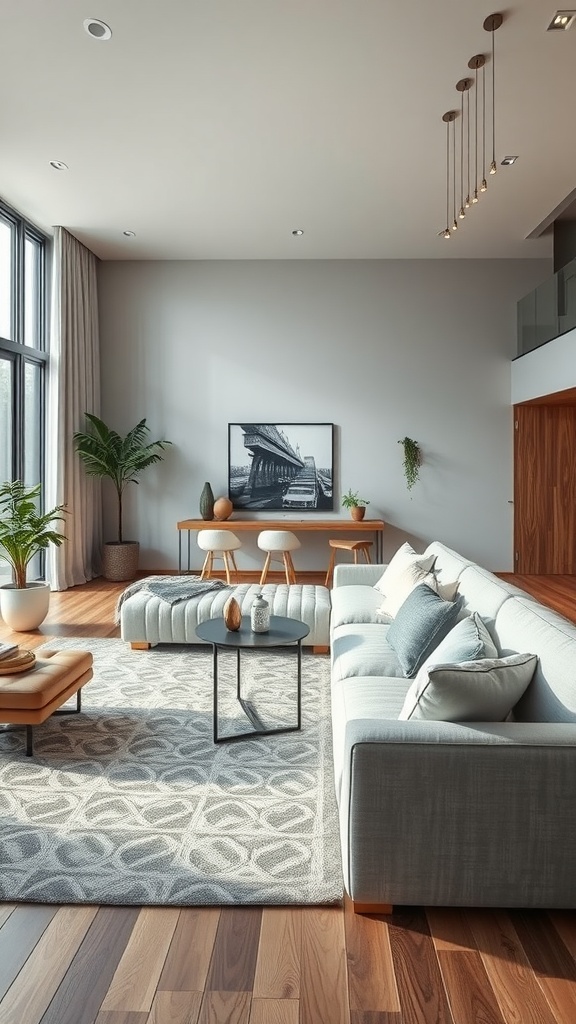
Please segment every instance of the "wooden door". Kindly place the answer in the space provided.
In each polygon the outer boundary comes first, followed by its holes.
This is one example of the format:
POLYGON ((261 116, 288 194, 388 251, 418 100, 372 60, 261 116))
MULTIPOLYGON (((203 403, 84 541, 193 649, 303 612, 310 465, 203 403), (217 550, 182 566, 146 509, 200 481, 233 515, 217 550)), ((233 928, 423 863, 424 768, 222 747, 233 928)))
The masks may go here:
POLYGON ((515 406, 514 481, 514 521, 515 571, 524 574, 575 574, 576 567, 576 406, 560 404, 546 404, 537 403, 515 406))

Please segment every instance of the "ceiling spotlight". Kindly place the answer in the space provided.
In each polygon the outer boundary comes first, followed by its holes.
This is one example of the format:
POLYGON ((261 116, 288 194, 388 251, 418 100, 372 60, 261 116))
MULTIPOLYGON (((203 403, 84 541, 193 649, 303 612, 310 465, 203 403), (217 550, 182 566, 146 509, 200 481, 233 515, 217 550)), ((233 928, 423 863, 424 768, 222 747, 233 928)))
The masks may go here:
POLYGON ((304 233, 303 229, 294 229, 291 233, 295 236, 302 236, 304 233))
POLYGON ((124 230, 122 234, 126 237, 131 238, 136 236, 135 232, 131 230, 124 230))
POLYGON ((506 156, 502 159, 501 164, 504 165, 513 165, 516 161, 518 158, 517 154, 512 156, 506 156))
POLYGON ((94 39, 100 41, 105 41, 110 39, 112 35, 112 31, 108 25, 102 21, 93 18, 89 18, 83 21, 84 30, 94 39))
POLYGON ((53 169, 60 170, 69 170, 68 166, 65 162, 57 160, 49 160, 49 164, 53 169))
POLYGON ((566 11, 557 11, 547 27, 547 31, 555 31, 559 30, 564 31, 568 30, 573 24, 576 17, 576 11, 572 10, 566 11))

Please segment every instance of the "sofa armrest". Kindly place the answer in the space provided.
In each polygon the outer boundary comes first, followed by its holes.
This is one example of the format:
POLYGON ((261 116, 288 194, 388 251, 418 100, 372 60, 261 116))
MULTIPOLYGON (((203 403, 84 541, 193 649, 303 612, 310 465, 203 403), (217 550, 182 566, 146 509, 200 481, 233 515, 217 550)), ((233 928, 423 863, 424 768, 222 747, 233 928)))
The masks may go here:
POLYGON ((405 722, 367 719, 350 721, 346 728, 344 768, 339 806, 345 887, 352 898, 361 903, 475 906, 576 907, 576 823, 573 812, 576 801, 576 724, 405 722))
POLYGON ((335 566, 333 578, 333 587, 348 585, 361 585, 374 586, 378 581, 386 568, 386 564, 360 564, 340 563, 335 566))

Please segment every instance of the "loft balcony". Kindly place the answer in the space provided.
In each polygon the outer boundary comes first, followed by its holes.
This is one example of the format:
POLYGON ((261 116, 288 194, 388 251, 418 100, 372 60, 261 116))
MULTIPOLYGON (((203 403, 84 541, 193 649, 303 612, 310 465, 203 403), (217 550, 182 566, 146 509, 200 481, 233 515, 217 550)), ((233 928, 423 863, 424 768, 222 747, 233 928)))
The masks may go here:
POLYGON ((576 328, 576 259, 573 259, 548 279, 517 303, 517 355, 521 356, 576 328))

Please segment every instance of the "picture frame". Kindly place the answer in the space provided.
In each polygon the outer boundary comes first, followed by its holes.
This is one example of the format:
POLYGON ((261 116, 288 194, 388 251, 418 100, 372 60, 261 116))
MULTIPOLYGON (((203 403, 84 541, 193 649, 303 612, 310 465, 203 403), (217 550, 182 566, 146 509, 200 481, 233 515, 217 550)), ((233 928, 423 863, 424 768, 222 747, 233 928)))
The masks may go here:
POLYGON ((252 511, 312 513, 333 510, 334 440, 334 423, 272 423, 228 423, 228 495, 235 510, 252 511))

